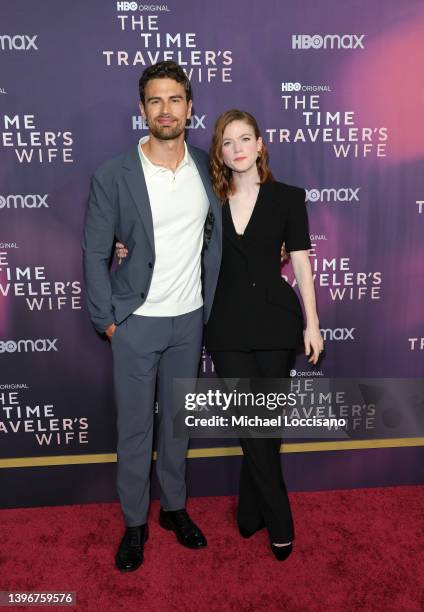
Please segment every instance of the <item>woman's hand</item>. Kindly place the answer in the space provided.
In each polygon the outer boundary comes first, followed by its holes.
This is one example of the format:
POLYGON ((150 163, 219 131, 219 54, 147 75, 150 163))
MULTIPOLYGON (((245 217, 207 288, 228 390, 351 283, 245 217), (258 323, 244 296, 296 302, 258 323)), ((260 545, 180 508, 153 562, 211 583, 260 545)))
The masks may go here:
POLYGON ((289 255, 286 250, 285 247, 285 243, 283 243, 281 249, 280 257, 281 261, 281 263, 285 263, 284 262, 289 260, 289 255))
POLYGON ((120 243, 121 242, 116 242, 115 245, 115 254, 118 260, 118 264, 121 264, 123 259, 128 256, 128 251, 124 244, 120 243))
POLYGON ((309 254, 307 250, 293 251, 290 254, 295 277, 299 287, 305 310, 307 324, 304 333, 304 338, 305 354, 309 357, 308 362, 316 364, 323 349, 323 339, 320 332, 319 325, 319 321, 316 309, 316 305, 315 294, 312 271, 309 259, 309 254))
POLYGON ((304 332, 304 339, 305 355, 309 357, 308 362, 313 363, 315 366, 324 348, 324 344, 322 336, 318 325, 308 325, 304 332))

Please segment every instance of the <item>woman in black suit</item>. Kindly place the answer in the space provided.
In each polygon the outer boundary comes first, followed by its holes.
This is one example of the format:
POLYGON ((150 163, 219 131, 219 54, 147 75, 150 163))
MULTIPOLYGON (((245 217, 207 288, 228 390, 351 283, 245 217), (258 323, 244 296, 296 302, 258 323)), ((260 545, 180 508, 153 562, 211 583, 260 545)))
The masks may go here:
MULTIPOLYGON (((323 347, 316 308, 314 287, 308 252, 310 245, 304 190, 275 181, 268 166, 268 154, 256 121, 249 113, 231 109, 220 116, 215 125, 210 155, 212 180, 216 194, 223 202, 223 248, 221 268, 210 317, 206 327, 206 346, 211 356, 219 378, 288 378, 296 350, 302 343, 311 363, 315 364, 323 347), (290 256, 306 313, 306 330, 297 293, 281 277, 281 251, 283 243, 290 256)), ((283 560, 290 555, 294 536, 293 521, 280 463, 280 438, 245 438, 240 439, 243 451, 237 518, 241 535, 248 538, 264 526, 268 529, 272 550, 277 559, 283 560)))
MULTIPOLYGON (((220 116, 215 125, 210 155, 212 181, 217 195, 223 203, 223 248, 221 268, 210 317, 206 327, 206 346, 211 355, 217 374, 221 378, 264 379, 289 377, 296 349, 303 344, 310 361, 315 364, 323 347, 316 310, 314 288, 308 252, 310 245, 304 190, 275 181, 268 165, 268 154, 256 121, 249 113, 231 109, 220 116), (306 314, 305 331, 302 310, 296 292, 280 277, 282 244, 290 256, 306 314)), ((268 528, 272 551, 277 559, 285 560, 291 552, 294 535, 293 522, 286 487, 281 473, 280 454, 281 438, 240 438, 243 453, 237 519, 241 535, 247 538, 264 527, 268 528)), ((118 257, 126 257, 126 248, 117 243, 118 257)))

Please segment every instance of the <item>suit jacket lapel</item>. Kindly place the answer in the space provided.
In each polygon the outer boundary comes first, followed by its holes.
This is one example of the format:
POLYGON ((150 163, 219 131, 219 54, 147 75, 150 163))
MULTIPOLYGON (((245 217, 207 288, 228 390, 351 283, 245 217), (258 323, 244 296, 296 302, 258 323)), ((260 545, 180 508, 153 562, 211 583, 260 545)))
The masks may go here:
POLYGON ((237 235, 232 218, 229 203, 227 200, 223 207, 223 232, 228 240, 230 240, 234 247, 245 255, 244 244, 243 246, 244 236, 242 239, 237 235))
MULTIPOLYGON (((153 252, 155 252, 154 245, 154 241, 153 222, 149 197, 146 183, 138 152, 138 144, 129 151, 124 160, 123 165, 126 170, 124 177, 141 219, 146 231, 153 252)), ((214 225, 219 246, 221 249, 222 231, 222 227, 221 204, 215 194, 207 168, 198 157, 196 150, 189 146, 189 152, 197 167, 210 204, 211 210, 214 216, 214 225)))
POLYGON ((196 150, 190 146, 188 146, 189 152, 197 167, 210 204, 210 206, 214 216, 214 226, 216 229, 217 238, 220 249, 221 248, 222 226, 222 216, 221 205, 213 189, 211 179, 207 168, 198 157, 196 150))
POLYGON ((243 238, 240 238, 237 232, 234 224, 230 207, 229 201, 227 200, 224 206, 223 211, 225 217, 225 221, 223 225, 223 230, 226 236, 238 250, 244 253, 246 252, 245 250, 249 243, 251 234, 254 237, 257 225, 261 223, 261 215, 264 202, 262 202, 264 190, 263 185, 261 185, 258 194, 256 202, 243 234, 243 238))
POLYGON ((138 145, 130 150, 124 160, 123 166, 128 170, 124 173, 124 177, 142 221, 153 252, 155 253, 154 241, 153 222, 149 197, 143 170, 139 157, 138 145))

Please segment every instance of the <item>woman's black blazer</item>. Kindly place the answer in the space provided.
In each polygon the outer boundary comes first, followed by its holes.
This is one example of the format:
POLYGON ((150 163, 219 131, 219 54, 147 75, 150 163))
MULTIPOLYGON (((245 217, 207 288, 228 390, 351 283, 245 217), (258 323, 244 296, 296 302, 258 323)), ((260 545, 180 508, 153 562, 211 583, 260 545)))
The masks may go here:
POLYGON ((281 277, 280 251, 283 241, 287 251, 304 250, 311 248, 304 190, 275 181, 269 181, 261 185, 255 206, 248 224, 242 236, 237 234, 234 226, 228 201, 222 206, 223 224, 223 250, 221 267, 211 313, 206 328, 206 346, 209 351, 220 350, 244 351, 248 350, 296 348, 302 344, 304 324, 302 310, 296 291, 281 277))

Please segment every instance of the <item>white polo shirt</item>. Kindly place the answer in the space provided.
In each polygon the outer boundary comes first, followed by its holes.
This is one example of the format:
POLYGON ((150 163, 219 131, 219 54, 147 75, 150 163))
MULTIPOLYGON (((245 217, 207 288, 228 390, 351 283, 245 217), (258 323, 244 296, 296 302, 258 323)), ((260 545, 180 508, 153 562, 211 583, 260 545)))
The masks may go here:
POLYGON ((201 286, 201 254, 203 243, 204 225, 209 207, 209 201, 197 168, 189 153, 185 143, 185 156, 175 171, 153 164, 140 148, 150 137, 140 138, 138 149, 148 191, 152 214, 156 258, 150 288, 146 300, 133 314, 147 316, 176 316, 191 312, 203 306, 201 286))

